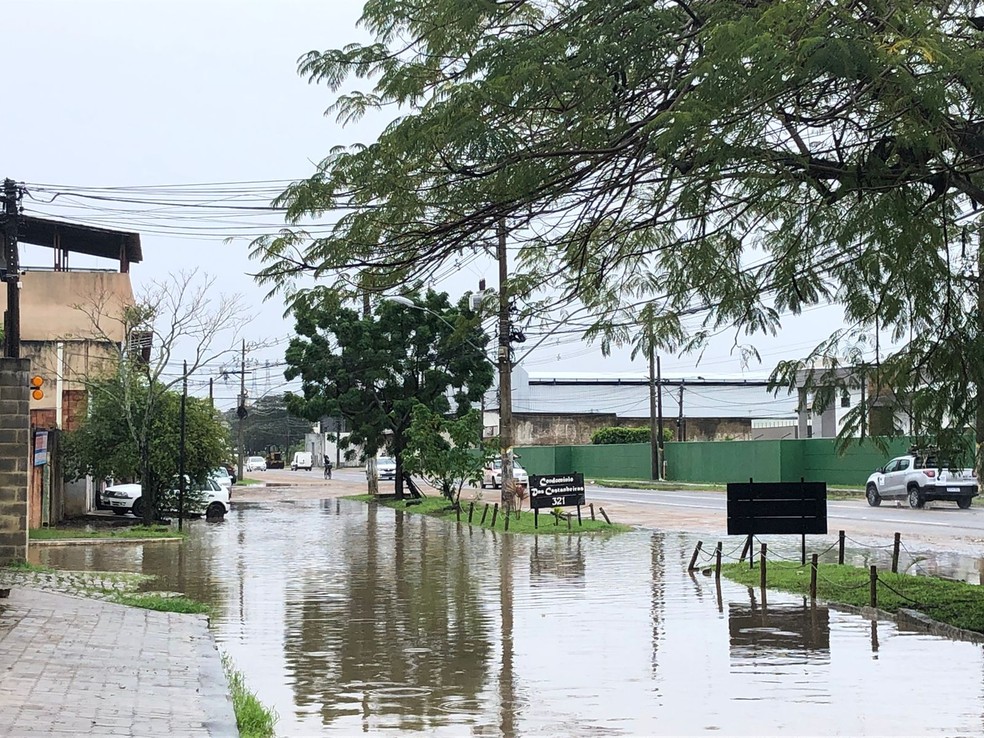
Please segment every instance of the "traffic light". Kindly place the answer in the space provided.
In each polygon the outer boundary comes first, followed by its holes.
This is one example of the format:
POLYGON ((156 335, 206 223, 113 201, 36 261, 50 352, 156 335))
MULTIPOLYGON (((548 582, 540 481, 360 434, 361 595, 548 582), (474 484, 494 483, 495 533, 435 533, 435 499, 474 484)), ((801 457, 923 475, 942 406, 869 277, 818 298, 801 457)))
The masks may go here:
POLYGON ((35 375, 30 378, 31 398, 35 400, 41 400, 44 396, 44 392, 41 388, 45 380, 40 375, 35 375))

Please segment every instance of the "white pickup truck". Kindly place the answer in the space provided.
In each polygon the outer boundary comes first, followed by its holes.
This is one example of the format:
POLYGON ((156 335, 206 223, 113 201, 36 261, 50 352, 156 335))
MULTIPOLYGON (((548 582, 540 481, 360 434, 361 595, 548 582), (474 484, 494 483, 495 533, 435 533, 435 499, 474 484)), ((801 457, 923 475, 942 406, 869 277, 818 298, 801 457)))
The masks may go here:
POLYGON ((927 501, 953 501, 962 509, 970 508, 972 499, 978 494, 977 478, 973 469, 950 469, 946 462, 938 460, 934 453, 917 451, 906 455, 893 458, 869 476, 866 485, 866 498, 870 506, 879 506, 882 500, 896 500, 907 499, 911 508, 922 508, 927 501))

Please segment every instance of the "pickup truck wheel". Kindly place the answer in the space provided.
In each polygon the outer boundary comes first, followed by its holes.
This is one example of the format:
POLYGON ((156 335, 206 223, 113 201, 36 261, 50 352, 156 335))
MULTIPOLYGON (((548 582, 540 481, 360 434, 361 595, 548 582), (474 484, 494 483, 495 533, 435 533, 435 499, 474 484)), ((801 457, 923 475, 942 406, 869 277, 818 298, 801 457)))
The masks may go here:
POLYGON ((908 492, 908 502, 911 508, 917 509, 925 507, 925 501, 922 496, 918 487, 914 485, 909 487, 908 492))
POLYGON ((137 498, 134 502, 132 506, 131 511, 134 516, 139 518, 142 517, 143 509, 143 503, 142 498, 137 498))
POLYGON ((878 507, 881 503, 881 499, 878 493, 875 485, 871 484, 866 487, 866 498, 869 505, 873 507, 878 507))
POLYGON ((957 504, 960 509, 967 509, 971 507, 972 501, 972 497, 962 497, 957 500, 957 504))

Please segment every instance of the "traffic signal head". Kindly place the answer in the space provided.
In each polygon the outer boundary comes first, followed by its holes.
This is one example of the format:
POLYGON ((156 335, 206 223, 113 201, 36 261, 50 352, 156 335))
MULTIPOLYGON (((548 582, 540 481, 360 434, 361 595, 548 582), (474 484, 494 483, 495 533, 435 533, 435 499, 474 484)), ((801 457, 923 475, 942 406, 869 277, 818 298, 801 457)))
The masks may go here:
POLYGON ((35 375, 30 378, 31 397, 35 400, 40 400, 44 397, 44 393, 41 388, 45 380, 41 376, 35 375))

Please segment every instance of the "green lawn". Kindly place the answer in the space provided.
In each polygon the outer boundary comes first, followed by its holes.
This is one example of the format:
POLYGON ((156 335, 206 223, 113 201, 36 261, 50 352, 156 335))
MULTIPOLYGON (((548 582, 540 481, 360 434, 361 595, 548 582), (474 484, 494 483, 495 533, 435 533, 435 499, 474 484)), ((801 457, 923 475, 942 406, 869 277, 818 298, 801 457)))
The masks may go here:
POLYGON ((211 614, 211 609, 209 605, 183 596, 167 596, 151 593, 127 593, 117 595, 115 600, 121 604, 139 608, 165 612, 169 612, 189 614, 211 614))
POLYGON ((85 538, 104 539, 183 538, 185 534, 166 526, 155 525, 151 526, 137 525, 91 529, 64 527, 30 529, 29 536, 31 540, 85 539, 85 538))
MULTIPOLYGON (((701 484, 685 482, 639 480, 597 479, 592 482, 600 487, 630 489, 676 491, 701 491, 726 492, 726 484, 701 484)), ((827 499, 864 499, 864 487, 839 486, 835 488, 827 487, 827 499)))
MULTIPOLYGON (((893 613, 903 608, 917 610, 938 621, 971 631, 984 633, 984 590, 977 585, 925 576, 918 576, 878 571, 877 608, 893 613)), ((817 587, 817 598, 832 603, 841 603, 860 607, 869 605, 869 570, 852 566, 821 563, 818 570, 817 587)), ((802 567, 797 563, 768 561, 767 566, 767 588, 809 595, 810 579, 810 566, 802 567)), ((760 585, 760 571, 757 561, 754 569, 743 563, 726 564, 722 568, 722 574, 737 582, 756 587, 760 585)))
MULTIPOLYGON (((539 517, 539 528, 534 527, 535 517, 533 511, 523 510, 517 519, 516 515, 510 516, 508 532, 515 533, 565 534, 569 532, 620 532, 631 530, 631 526, 621 525, 614 521, 611 525, 607 524, 596 507, 597 520, 591 521, 589 507, 581 507, 582 521, 580 526, 577 521, 576 508, 562 508, 564 515, 571 513, 570 529, 566 517, 559 519, 548 510, 541 510, 539 517)), ((413 513, 430 515, 455 523, 459 518, 446 500, 440 496, 428 496, 419 501, 413 501, 379 500, 378 504, 413 513)), ((475 502, 473 510, 472 525, 491 529, 494 510, 493 504, 488 504, 486 513, 486 502, 475 502), (484 523, 481 521, 485 513, 484 523)), ((500 512, 496 517, 494 529, 505 532, 505 516, 500 512)), ((469 503, 463 501, 460 516, 460 522, 468 523, 469 503)), ((372 503, 377 500, 369 495, 360 495, 349 498, 372 503)))
POLYGON ((229 681, 235 714, 241 738, 270 738, 275 735, 275 726, 278 719, 276 712, 265 707, 258 699, 255 694, 246 687, 243 675, 232 666, 231 659, 224 653, 222 659, 223 666, 229 681))

